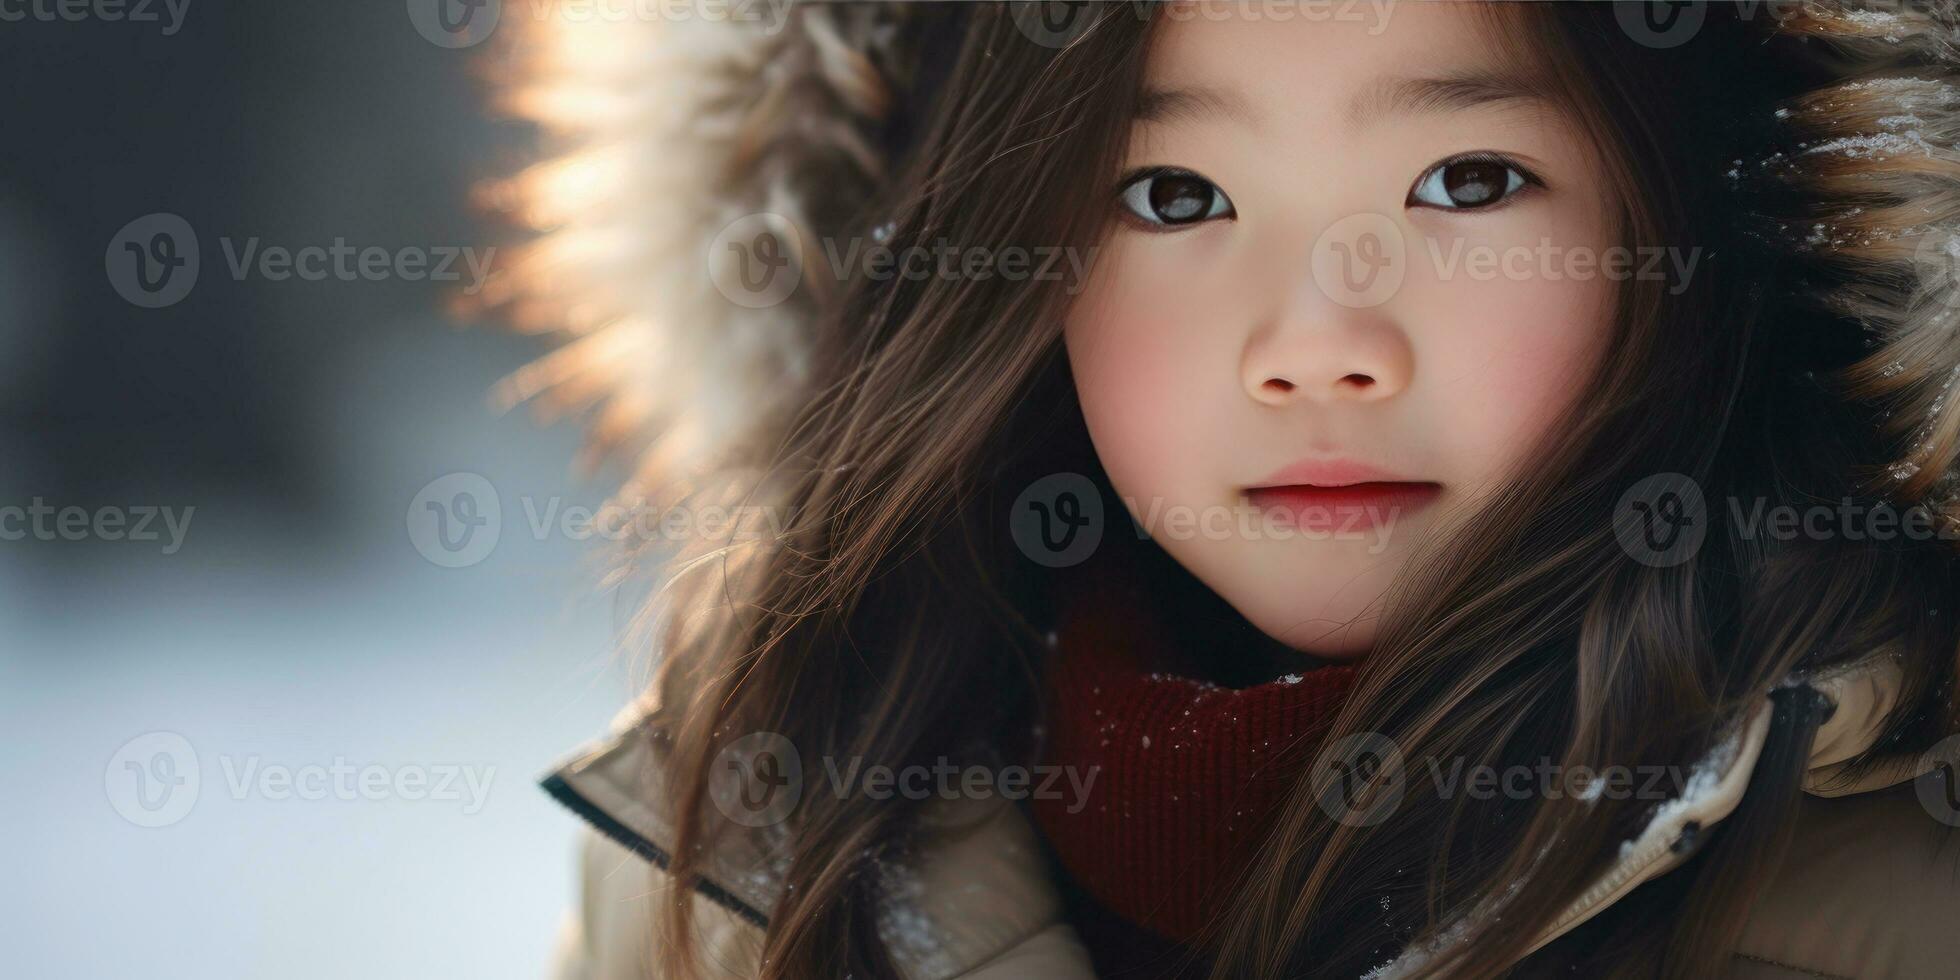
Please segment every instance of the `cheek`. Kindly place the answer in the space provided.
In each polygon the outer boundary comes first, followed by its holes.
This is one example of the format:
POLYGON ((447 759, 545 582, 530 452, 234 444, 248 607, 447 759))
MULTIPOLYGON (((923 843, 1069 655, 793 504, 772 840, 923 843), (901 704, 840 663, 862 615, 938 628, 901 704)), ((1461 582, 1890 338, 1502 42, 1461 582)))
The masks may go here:
MULTIPOLYGON (((1617 241, 1615 211, 1606 194, 1589 191, 1598 181, 1580 183, 1557 198, 1485 217, 1466 225, 1443 223, 1422 228, 1420 256, 1411 266, 1422 311, 1409 314, 1420 339, 1418 362, 1425 365, 1439 399, 1425 414, 1447 427, 1447 444, 1436 447, 1452 457, 1452 468, 1474 490, 1516 477, 1542 439, 1582 393, 1603 354, 1612 329, 1622 278, 1603 264, 1617 241)), ((1575 158, 1558 166, 1560 172, 1591 173, 1575 158)))
POLYGON ((1604 278, 1555 281, 1543 277, 1464 284, 1449 290, 1450 307, 1459 311, 1447 336, 1434 338, 1426 361, 1438 377, 1444 380, 1445 417, 1450 419, 1452 451, 1458 455, 1462 473, 1474 474, 1473 483, 1490 483, 1515 475, 1516 468, 1580 394, 1598 362, 1611 327, 1617 284, 1604 278))
POLYGON ((1147 247, 1109 256, 1069 314, 1064 337, 1081 407, 1103 465, 1119 491, 1127 495, 1175 493, 1181 478, 1209 472, 1196 455, 1230 427, 1229 403, 1193 380, 1231 370, 1232 346, 1216 342, 1223 333, 1192 328, 1194 324, 1230 324, 1233 313, 1211 292, 1191 287, 1190 276, 1169 268, 1154 268, 1147 247))

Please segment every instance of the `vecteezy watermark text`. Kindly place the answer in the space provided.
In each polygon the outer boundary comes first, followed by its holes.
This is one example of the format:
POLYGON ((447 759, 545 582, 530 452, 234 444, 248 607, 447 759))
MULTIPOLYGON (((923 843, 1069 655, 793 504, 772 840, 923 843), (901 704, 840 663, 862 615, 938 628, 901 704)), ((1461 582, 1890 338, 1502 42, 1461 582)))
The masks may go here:
MULTIPOLYGON (((1387 549, 1403 510, 1398 504, 1338 504, 1298 506, 1261 506, 1245 500, 1237 504, 1201 505, 1170 503, 1156 496, 1146 503, 1127 495, 1123 499, 1138 538, 1162 540, 1329 541, 1368 541, 1367 554, 1378 555, 1387 549)), ((1009 534, 1025 557, 1050 567, 1068 567, 1084 561, 1097 550, 1104 532, 1104 502, 1096 483, 1080 473, 1052 473, 1033 482, 1015 498, 1008 516, 1009 534)))
POLYGON ((875 800, 898 798, 917 801, 931 799, 1067 800, 1067 813, 1078 813, 1084 806, 1101 767, 1091 766, 1083 770, 1070 766, 1036 765, 1029 766, 1007 765, 997 769, 975 765, 955 765, 942 755, 931 766, 915 765, 895 768, 884 765, 865 766, 862 759, 853 758, 841 769, 834 758, 825 757, 825 769, 832 791, 840 797, 859 795, 875 800))
POLYGON ((1660 802, 1685 798, 1724 775, 1705 765, 1650 764, 1564 765, 1542 755, 1535 763, 1502 765, 1474 764, 1461 756, 1448 759, 1426 756, 1421 767, 1411 767, 1395 740, 1376 732, 1361 732, 1333 741, 1321 749, 1310 773, 1311 785, 1322 810, 1337 821, 1357 827, 1379 823, 1394 812, 1417 779, 1426 773, 1430 783, 1428 793, 1438 799, 1577 800, 1591 806, 1603 799, 1660 802))
POLYGON ((858 276, 873 282, 941 280, 954 281, 1060 282, 1071 297, 1085 288, 1100 246, 968 244, 941 238, 923 242, 893 243, 894 228, 888 223, 871 230, 867 236, 819 239, 817 250, 828 270, 811 268, 802 228, 785 216, 770 211, 745 215, 724 226, 710 243, 704 258, 709 279, 726 299, 745 308, 766 308, 785 302, 808 275, 824 275, 841 282, 858 276))
MULTIPOLYGON (((708 543, 713 545, 780 538, 794 508, 755 504, 685 503, 659 506, 615 499, 594 507, 567 503, 562 496, 520 495, 521 525, 536 542, 555 538, 581 542, 596 538, 617 543, 648 544, 708 543)), ((430 562, 446 567, 463 567, 479 563, 489 556, 503 536, 505 523, 503 497, 489 480, 475 473, 451 473, 426 483, 411 500, 405 518, 411 544, 430 562)))
POLYGON ((929 279, 983 281, 997 276, 1006 281, 1067 282, 1066 295, 1076 295, 1087 282, 1088 270, 1100 246, 1081 249, 1059 246, 1010 247, 992 248, 964 246, 941 239, 932 243, 895 248, 876 242, 868 244, 861 238, 851 238, 841 245, 834 239, 825 239, 823 249, 833 275, 840 280, 847 278, 851 270, 856 269, 867 279, 881 282, 896 279, 919 281, 929 279))
POLYGON ((241 760, 228 754, 219 757, 226 787, 235 801, 255 797, 271 801, 300 800, 443 802, 461 803, 461 813, 474 816, 483 809, 495 775, 495 767, 445 763, 392 766, 377 764, 354 765, 339 755, 324 763, 287 764, 266 762, 255 753, 241 760))
POLYGON ((0 0, 0 23, 19 23, 29 21, 78 23, 87 21, 163 24, 162 36, 174 36, 181 29, 192 0, 0 0))
POLYGON ((1276 23, 1294 21, 1319 22, 1366 22, 1368 36, 1376 36, 1386 30, 1394 5, 1390 0, 1178 0, 1169 4, 1152 0, 1106 0, 1100 3, 1066 2, 1059 0, 1033 0, 1009 5, 1013 21, 1025 38, 1045 47, 1064 49, 1093 24, 1102 11, 1120 5, 1140 21, 1161 15, 1164 19, 1181 22, 1198 21, 1212 22, 1239 21, 1276 23))
MULTIPOLYGON (((356 764, 341 756, 296 764, 269 761, 257 753, 242 755, 226 753, 217 755, 221 786, 231 801, 261 800, 276 803, 295 801, 455 803, 466 816, 482 812, 495 779, 495 767, 456 763, 356 764)), ((104 769, 104 790, 113 809, 132 824, 153 829, 179 823, 193 811, 208 784, 200 756, 187 738, 173 731, 143 733, 127 741, 113 754, 104 769)))
POLYGON ((1923 505, 1910 505, 1902 509, 1885 502, 1874 503, 1843 497, 1834 505, 1797 506, 1788 504, 1769 505, 1765 498, 1757 497, 1745 509, 1742 500, 1730 498, 1731 519, 1741 538, 1751 541, 1762 535, 1781 542, 1801 538, 1816 540, 1839 538, 1847 540, 1960 540, 1960 529, 1952 521, 1940 519, 1923 505))
POLYGON ((228 236, 219 240, 233 278, 242 281, 253 273, 272 282, 296 278, 305 281, 382 281, 394 278, 405 281, 464 282, 463 293, 473 296, 487 281, 496 250, 494 246, 478 249, 472 246, 410 246, 393 249, 377 246, 354 247, 338 236, 329 245, 306 245, 295 248, 277 245, 263 245, 256 235, 238 243, 228 236))
MULTIPOLYGON (((1047 764, 990 766, 956 763, 942 755, 929 765, 894 766, 826 756, 822 765, 829 791, 838 799, 857 797, 878 801, 1039 800, 1063 801, 1068 813, 1076 813, 1086 806, 1101 767, 1056 766, 1047 764)), ((741 825, 756 827, 773 825, 788 817, 805 792, 805 768, 800 754, 787 736, 767 731, 751 733, 731 742, 718 753, 710 777, 710 796, 724 815, 741 825)))
POLYGON ((1395 505, 1315 505, 1302 508, 1296 513, 1248 504, 1197 507, 1179 504, 1168 505, 1160 498, 1153 498, 1147 508, 1141 506, 1134 496, 1124 498, 1135 519, 1138 536, 1161 540, 1188 540, 1201 537, 1208 540, 1371 540, 1367 553, 1378 554, 1385 550, 1402 510, 1395 505))
POLYGON ((406 0, 409 18, 416 31, 431 43, 444 48, 467 48, 492 37, 504 15, 575 25, 594 24, 608 25, 651 22, 701 22, 745 24, 770 37, 780 32, 787 21, 793 0, 406 0))
MULTIPOLYGON (((297 245, 269 244, 256 235, 240 240, 227 236, 218 239, 227 271, 235 282, 256 277, 270 282, 303 281, 374 282, 392 280, 414 282, 461 283, 464 295, 479 293, 493 273, 496 248, 457 245, 357 246, 338 236, 330 242, 297 245)), ((146 308, 168 307, 184 299, 193 290, 203 266, 197 233, 184 218, 162 211, 129 221, 111 238, 103 256, 110 285, 129 303, 146 308)))
POLYGON ((1510 281, 1588 281, 1596 278, 1612 281, 1664 281, 1670 295, 1678 295, 1688 288, 1701 257, 1700 247, 1646 245, 1631 247, 1617 245, 1600 248, 1559 245, 1546 236, 1533 246, 1498 247, 1485 244, 1468 245, 1462 238, 1454 238, 1446 249, 1435 237, 1424 238, 1437 278, 1446 282, 1461 275, 1474 281, 1492 281, 1500 278, 1510 281))
POLYGON ((0 541, 20 541, 24 540, 77 542, 87 540, 144 542, 166 541, 160 553, 174 556, 183 546, 196 510, 195 506, 104 506, 93 510, 75 505, 57 507, 36 496, 29 504, 0 506, 0 541))
MULTIPOLYGON (((1773 503, 1766 497, 1744 498, 1732 496, 1726 499, 1727 532, 1735 539, 1889 541, 1960 540, 1960 524, 1921 502, 1899 506, 1889 501, 1843 497, 1834 503, 1809 504, 1773 503)), ((1680 472, 1649 475, 1631 485, 1621 496, 1612 515, 1615 535, 1627 555, 1653 567, 1672 567, 1695 557, 1722 511, 1711 509, 1698 482, 1680 472)))

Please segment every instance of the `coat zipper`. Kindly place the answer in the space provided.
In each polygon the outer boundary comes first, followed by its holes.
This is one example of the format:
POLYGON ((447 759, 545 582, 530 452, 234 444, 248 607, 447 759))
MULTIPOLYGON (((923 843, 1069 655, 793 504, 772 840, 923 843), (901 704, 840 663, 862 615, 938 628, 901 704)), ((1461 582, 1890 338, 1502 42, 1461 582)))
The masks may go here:
POLYGON ((1548 942, 1566 930, 1568 924, 1588 911, 1607 895, 1616 890, 1628 880, 1645 871, 1659 861, 1672 846, 1672 842, 1663 839, 1652 842, 1637 852, 1638 860, 1632 862, 1622 861, 1619 868, 1586 891, 1577 902, 1552 928, 1548 942))

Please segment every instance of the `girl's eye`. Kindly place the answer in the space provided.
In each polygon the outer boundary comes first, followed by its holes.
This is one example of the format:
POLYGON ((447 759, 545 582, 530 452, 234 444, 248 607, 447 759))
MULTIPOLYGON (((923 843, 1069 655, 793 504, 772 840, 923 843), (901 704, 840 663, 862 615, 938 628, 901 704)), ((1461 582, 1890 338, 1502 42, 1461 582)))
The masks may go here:
POLYGON ((1128 179, 1120 194, 1121 203, 1130 214, 1145 225, 1158 228, 1169 228, 1194 224, 1220 217, 1235 217, 1233 206, 1222 190, 1206 178, 1187 171, 1160 168, 1141 172, 1128 179))
POLYGON ((1493 154, 1478 154, 1448 160, 1436 165, 1422 175, 1409 192, 1407 206, 1424 206, 1448 210, 1469 210, 1489 207, 1502 201, 1529 185, 1543 185, 1536 177, 1516 164, 1493 154))

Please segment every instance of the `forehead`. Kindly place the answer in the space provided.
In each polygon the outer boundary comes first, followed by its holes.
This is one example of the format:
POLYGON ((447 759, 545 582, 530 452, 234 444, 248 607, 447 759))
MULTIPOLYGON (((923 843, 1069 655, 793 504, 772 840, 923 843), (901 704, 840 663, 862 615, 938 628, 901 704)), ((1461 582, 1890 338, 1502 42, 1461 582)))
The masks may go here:
POLYGON ((1179 3, 1164 7, 1147 65, 1145 86, 1154 91, 1192 91, 1226 98, 1190 107, 1260 117, 1300 117, 1317 124, 1388 107, 1387 80, 1412 77, 1494 77, 1515 71, 1496 35, 1491 17, 1475 3, 1321 4, 1179 3))

